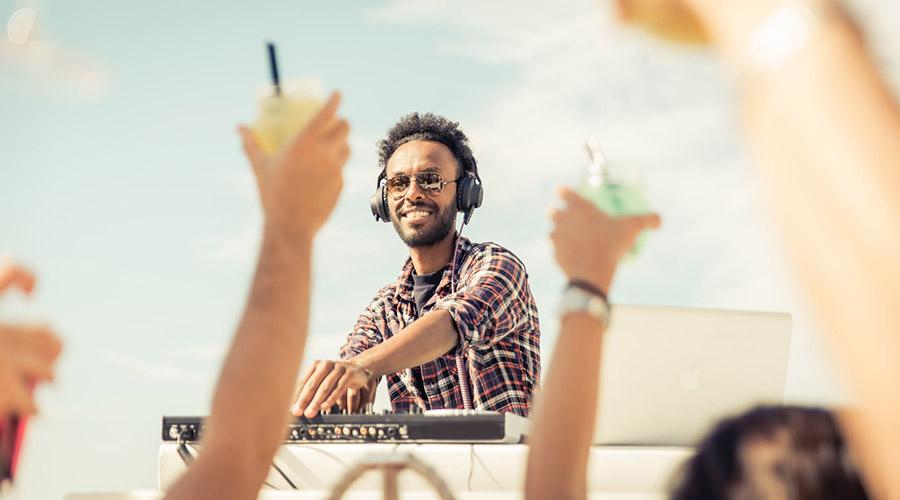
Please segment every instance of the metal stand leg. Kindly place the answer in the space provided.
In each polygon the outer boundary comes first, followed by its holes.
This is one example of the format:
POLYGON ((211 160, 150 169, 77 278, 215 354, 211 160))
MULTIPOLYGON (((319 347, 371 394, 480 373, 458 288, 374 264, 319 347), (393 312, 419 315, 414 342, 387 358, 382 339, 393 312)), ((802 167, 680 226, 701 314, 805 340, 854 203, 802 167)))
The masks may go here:
POLYGON ((358 463, 349 468, 345 474, 337 481, 328 498, 330 500, 340 500, 357 480, 368 471, 381 471, 383 483, 383 499, 388 500, 399 500, 399 486, 398 477, 400 473, 407 470, 416 473, 425 479, 442 500, 455 500, 447 485, 434 469, 424 463, 411 454, 407 453, 373 454, 365 457, 358 463))

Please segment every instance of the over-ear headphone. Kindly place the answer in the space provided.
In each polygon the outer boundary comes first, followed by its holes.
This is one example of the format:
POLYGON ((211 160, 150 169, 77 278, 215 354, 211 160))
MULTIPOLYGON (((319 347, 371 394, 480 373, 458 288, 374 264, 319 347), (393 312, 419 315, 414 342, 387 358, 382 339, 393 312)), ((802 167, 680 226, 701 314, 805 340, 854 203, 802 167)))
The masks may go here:
MULTIPOLYGON (((456 199, 458 211, 465 213, 464 224, 468 223, 474 210, 482 205, 483 199, 483 189, 481 180, 477 170, 477 165, 473 158, 472 171, 466 169, 464 175, 456 183, 456 199)), ((386 170, 382 170, 378 177, 376 190, 370 199, 370 209, 376 221, 390 222, 386 186, 386 170)))

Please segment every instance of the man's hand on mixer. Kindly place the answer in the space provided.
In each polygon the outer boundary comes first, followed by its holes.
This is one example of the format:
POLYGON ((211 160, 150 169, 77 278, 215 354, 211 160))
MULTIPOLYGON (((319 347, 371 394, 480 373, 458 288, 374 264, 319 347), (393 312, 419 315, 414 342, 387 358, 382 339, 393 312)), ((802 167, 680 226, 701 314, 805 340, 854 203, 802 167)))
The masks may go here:
POLYGON ((331 408, 335 403, 352 412, 370 402, 377 379, 361 364, 352 360, 343 361, 321 360, 314 361, 307 369, 298 383, 298 395, 294 404, 291 409, 294 415, 312 418, 319 414, 321 410, 331 408))

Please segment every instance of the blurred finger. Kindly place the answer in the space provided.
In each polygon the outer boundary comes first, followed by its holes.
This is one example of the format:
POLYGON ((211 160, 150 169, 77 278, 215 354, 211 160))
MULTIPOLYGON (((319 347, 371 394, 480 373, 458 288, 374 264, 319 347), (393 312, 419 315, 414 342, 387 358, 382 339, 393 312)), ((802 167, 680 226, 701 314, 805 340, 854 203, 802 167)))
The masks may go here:
POLYGON ((304 133, 299 135, 313 134, 317 135, 322 133, 326 126, 332 121, 335 116, 341 100, 341 95, 338 91, 334 91, 324 105, 308 124, 305 129, 304 133))
POLYGON ((323 140, 330 142, 346 141, 349 136, 350 130, 349 122, 345 119, 336 117, 331 123, 326 126, 322 133, 323 140))
POLYGON ((341 147, 339 147, 335 155, 335 163, 338 168, 342 168, 345 164, 351 153, 351 150, 348 144, 344 143, 341 147))
POLYGON ((633 16, 631 11, 630 2, 627 0, 615 0, 615 11, 619 20, 623 22, 628 22, 633 16))
POLYGON ((557 189, 558 194, 563 201, 570 206, 576 208, 589 208, 594 210, 598 210, 593 203, 583 197, 567 186, 562 186, 557 189))
POLYGON ((16 325, 0 324, 0 349, 15 352, 27 352, 37 354, 51 361, 57 358, 62 348, 62 343, 47 325, 16 325))
POLYGON ((556 224, 558 224, 561 216, 561 211, 558 207, 552 206, 547 209, 547 215, 550 220, 556 224))
POLYGON ((33 352, 19 352, 12 361, 17 372, 21 375, 24 380, 45 381, 53 380, 54 376, 53 361, 33 352))
POLYGON ((259 146, 253 131, 245 126, 240 125, 239 130, 242 140, 242 145, 246 156, 251 165, 254 174, 258 180, 261 174, 261 170, 266 161, 266 156, 259 146))
POLYGON ((645 214, 641 215, 623 217, 621 218, 633 226, 641 230, 658 228, 661 224, 661 220, 658 214, 645 214))
POLYGON ((0 292, 1 292, 12 286, 19 288, 24 293, 29 294, 33 290, 35 283, 35 279, 34 275, 24 268, 13 262, 8 259, 0 260, 0 292))
POLYGON ((15 383, 11 384, 3 384, 5 390, 2 398, 3 404, 1 409, 4 417, 11 414, 18 415, 30 415, 35 413, 37 409, 34 403, 33 398, 27 386, 22 383, 15 383))

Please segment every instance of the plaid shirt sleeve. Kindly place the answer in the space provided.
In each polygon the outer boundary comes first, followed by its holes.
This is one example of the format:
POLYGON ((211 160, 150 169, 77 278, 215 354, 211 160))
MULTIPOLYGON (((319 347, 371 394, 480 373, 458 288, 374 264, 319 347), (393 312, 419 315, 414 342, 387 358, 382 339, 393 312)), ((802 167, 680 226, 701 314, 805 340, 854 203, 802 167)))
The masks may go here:
POLYGON ((530 295, 527 286, 527 274, 523 264, 513 255, 504 249, 490 248, 474 257, 474 262, 465 267, 457 285, 457 291, 444 297, 435 307, 436 310, 445 310, 449 312, 459 332, 463 346, 480 350, 489 348, 510 333, 526 327, 531 323, 531 310, 528 306, 527 299, 530 295))
POLYGON ((377 293, 367 308, 359 316, 352 332, 348 335, 346 343, 340 350, 340 355, 341 359, 347 359, 355 356, 379 344, 384 340, 381 331, 378 326, 379 323, 378 318, 383 316, 387 292, 386 294, 386 287, 377 293))

